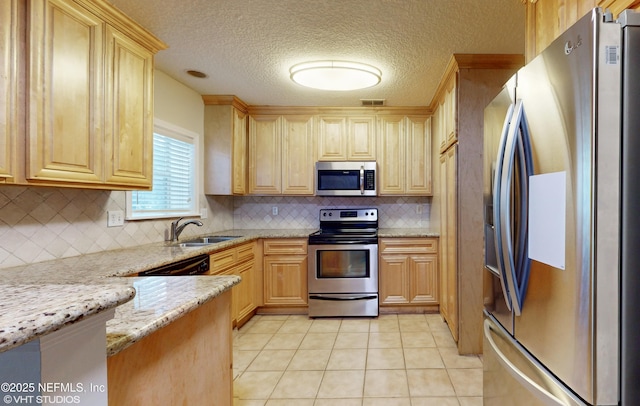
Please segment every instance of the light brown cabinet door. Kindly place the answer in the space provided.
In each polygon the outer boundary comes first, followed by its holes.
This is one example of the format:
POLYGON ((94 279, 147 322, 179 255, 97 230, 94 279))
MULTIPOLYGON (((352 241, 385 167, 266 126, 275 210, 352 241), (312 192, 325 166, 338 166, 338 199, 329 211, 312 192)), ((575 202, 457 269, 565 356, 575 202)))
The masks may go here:
POLYGON ((21 60, 24 56, 21 51, 24 40, 24 36, 20 27, 24 27, 22 21, 25 8, 23 0, 8 0, 0 3, 0 183, 9 182, 13 183, 15 176, 15 157, 17 153, 17 139, 20 129, 18 125, 20 117, 24 117, 24 108, 20 107, 20 101, 24 95, 24 89, 19 86, 20 69, 23 68, 21 60))
POLYGON ((445 124, 446 142, 448 146, 457 140, 457 125, 456 121, 457 115, 457 93, 455 83, 453 79, 447 92, 444 106, 445 110, 445 124))
POLYGON ((312 116, 283 116, 282 167, 282 193, 288 195, 313 195, 314 191, 314 163, 313 126, 314 122, 312 116))
MULTIPOLYGON (((231 291, 232 295, 231 306, 231 322, 232 326, 236 325, 238 317, 238 308, 239 308, 237 299, 239 286, 242 282, 241 283, 232 287, 231 291)), ((226 276, 237 275, 234 268, 232 268, 225 271, 215 274, 218 276, 226 276)))
POLYGON ((343 161, 347 160, 347 118, 343 116, 318 116, 318 154, 317 161, 343 161))
POLYGON ((348 117, 348 124, 347 157, 348 161, 372 161, 376 160, 376 130, 375 117, 348 117))
POLYGON ((233 117, 232 164, 232 172, 233 194, 243 195, 247 193, 247 115, 234 108, 233 109, 233 117))
POLYGON ((242 278, 241 283, 233 287, 233 300, 236 311, 235 319, 238 325, 248 316, 251 314, 256 307, 255 298, 255 262, 252 260, 236 267, 234 273, 242 278))
POLYGON ((409 259, 410 289, 410 293, 409 297, 412 304, 438 304, 439 300, 438 289, 439 291, 438 278, 438 270, 437 255, 412 255, 409 259))
POLYGON ((279 116, 273 116, 266 115, 262 116, 250 116, 249 123, 249 194, 280 194, 282 190, 282 159, 281 155, 282 147, 282 118, 279 116))
POLYGON ((448 278, 447 278, 449 266, 448 257, 449 246, 447 242, 448 240, 448 234, 447 215, 449 210, 446 197, 447 191, 447 160, 446 154, 442 154, 439 161, 440 167, 439 173, 440 177, 440 188, 441 195, 440 199, 441 203, 440 210, 440 223, 441 227, 440 234, 440 240, 441 242, 439 251, 441 260, 440 263, 441 276, 440 281, 440 313, 446 321, 449 317, 448 301, 446 300, 447 284, 448 278))
POLYGON ((441 153, 448 149, 451 145, 457 141, 457 104, 456 77, 454 76, 447 85, 448 87, 441 104, 439 105, 435 115, 438 117, 438 137, 440 141, 440 149, 441 153))
POLYGON ((307 275, 307 255, 285 255, 281 256, 264 256, 264 304, 267 306, 271 305, 288 306, 306 306, 308 302, 307 275))
POLYGON ((105 150, 107 162, 106 182, 111 184, 131 186, 142 189, 146 188, 150 189, 152 185, 153 113, 152 105, 153 93, 153 53, 144 48, 116 29, 107 25, 106 34, 106 58, 108 62, 106 73, 106 87, 105 150))
POLYGON ((441 256, 442 260, 441 267, 441 313, 448 324, 454 339, 458 341, 458 312, 457 267, 457 145, 452 145, 440 158, 441 194, 441 256))
POLYGON ((29 34, 28 90, 27 155, 27 178, 33 180, 84 183, 101 183, 103 179, 103 148, 104 136, 102 127, 104 44, 105 25, 101 19, 70 0, 31 1, 29 16, 29 34))
POLYGON ((381 305, 387 305, 410 304, 410 291, 409 287, 410 283, 409 266, 409 259, 407 255, 385 255, 380 255, 379 272, 379 291, 381 305))
POLYGON ((378 194, 381 195, 396 195, 404 193, 405 173, 405 122, 403 116, 384 116, 379 119, 378 144, 378 194))
POLYGON ((405 194, 412 195, 431 195, 432 191, 431 146, 431 121, 429 117, 415 116, 411 116, 407 118, 405 143, 406 143, 406 167, 405 194))
POLYGON ((204 190, 205 194, 218 195, 243 195, 247 193, 247 115, 229 104, 224 105, 205 105, 204 126, 204 190))

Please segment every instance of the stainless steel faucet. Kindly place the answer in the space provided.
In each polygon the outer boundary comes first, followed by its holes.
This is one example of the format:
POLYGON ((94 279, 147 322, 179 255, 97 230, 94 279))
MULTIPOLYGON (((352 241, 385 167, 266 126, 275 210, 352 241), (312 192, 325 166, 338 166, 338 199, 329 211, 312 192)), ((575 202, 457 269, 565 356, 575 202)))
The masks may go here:
POLYGON ((204 226, 202 222, 198 220, 189 220, 179 225, 177 224, 184 218, 179 218, 179 219, 171 223, 171 242, 174 242, 178 240, 179 236, 187 225, 191 224, 195 224, 200 227, 200 226, 204 226))

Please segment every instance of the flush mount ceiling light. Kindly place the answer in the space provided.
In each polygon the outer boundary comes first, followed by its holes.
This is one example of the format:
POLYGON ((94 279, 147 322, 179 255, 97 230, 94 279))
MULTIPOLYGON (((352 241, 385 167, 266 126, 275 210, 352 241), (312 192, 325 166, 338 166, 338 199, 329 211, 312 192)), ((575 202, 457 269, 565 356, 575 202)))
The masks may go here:
POLYGON ((361 89, 371 87, 377 85, 381 80, 381 71, 373 66, 355 62, 326 60, 328 61, 316 61, 297 64, 290 68, 290 76, 292 80, 300 85, 316 89, 325 90, 343 91, 361 89))

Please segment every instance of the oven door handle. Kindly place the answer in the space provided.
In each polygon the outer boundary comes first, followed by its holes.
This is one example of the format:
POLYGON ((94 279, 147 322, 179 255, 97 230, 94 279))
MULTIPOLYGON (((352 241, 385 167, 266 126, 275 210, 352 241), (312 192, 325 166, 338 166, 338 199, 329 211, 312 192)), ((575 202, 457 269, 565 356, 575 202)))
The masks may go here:
POLYGON ((377 297, 376 295, 358 296, 347 296, 339 297, 331 296, 315 295, 311 295, 310 294, 309 299, 324 300, 331 301, 362 300, 367 300, 376 299, 377 297))
POLYGON ((375 240, 371 241, 366 241, 354 239, 352 240, 343 240, 331 241, 309 242, 309 245, 345 245, 343 246, 356 245, 362 246, 371 245, 377 245, 377 237, 371 237, 375 240))

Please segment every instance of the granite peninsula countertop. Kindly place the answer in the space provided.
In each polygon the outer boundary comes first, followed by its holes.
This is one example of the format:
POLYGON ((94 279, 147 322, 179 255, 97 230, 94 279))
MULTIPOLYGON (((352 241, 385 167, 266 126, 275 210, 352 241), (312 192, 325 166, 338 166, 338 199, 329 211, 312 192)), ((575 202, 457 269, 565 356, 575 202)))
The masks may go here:
POLYGON ((135 288, 136 295, 132 300, 117 307, 115 311, 115 317, 107 322, 107 356, 112 356, 150 334, 225 292, 233 286, 240 282, 240 276, 200 276, 178 277, 141 277, 123 278, 135 288))
MULTIPOLYGON (((241 281, 239 276, 191 276, 187 278, 163 277, 129 277, 139 272, 182 260, 198 255, 210 253, 261 238, 305 238, 316 229, 242 229, 210 233, 214 235, 238 237, 231 240, 202 247, 182 247, 165 242, 149 244, 131 248, 95 253, 9 268, 0 270, 0 352, 8 350, 99 312, 116 307, 114 319, 107 322, 107 356, 113 355, 206 302, 210 301, 241 281)), ((393 228, 379 229, 379 237, 437 237, 438 233, 429 229, 393 228)))
POLYGON ((68 324, 74 323, 92 315, 97 314, 131 300, 134 296, 136 291, 131 287, 119 286, 84 286, 80 289, 75 285, 57 284, 35 285, 23 284, 25 285, 3 284, 0 288, 0 351, 4 351, 21 345, 31 340, 57 330, 68 324))

